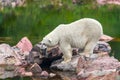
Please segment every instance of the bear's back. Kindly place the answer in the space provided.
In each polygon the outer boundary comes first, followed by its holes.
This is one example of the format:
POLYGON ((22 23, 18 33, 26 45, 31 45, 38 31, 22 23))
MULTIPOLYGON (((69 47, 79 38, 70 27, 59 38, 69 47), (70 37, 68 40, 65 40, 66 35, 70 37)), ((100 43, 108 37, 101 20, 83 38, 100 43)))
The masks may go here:
POLYGON ((79 45, 84 46, 85 45, 87 41, 92 40, 97 41, 95 40, 99 40, 99 38, 103 33, 101 24, 97 21, 93 19, 88 18, 85 18, 81 19, 77 21, 73 22, 69 24, 64 24, 60 26, 61 27, 57 29, 61 29, 60 32, 62 34, 58 34, 62 37, 59 37, 63 40, 66 39, 64 40, 70 43, 70 44, 74 46, 74 45, 79 46, 79 45))
POLYGON ((102 35, 103 33, 102 26, 97 20, 89 18, 85 18, 78 20, 69 24, 62 24, 58 26, 56 30, 57 30, 58 33, 58 30, 61 34, 61 31, 63 35, 63 33, 67 36, 73 35, 76 36, 74 35, 78 36, 80 34, 87 34, 89 35, 92 34, 90 35, 94 34, 98 34, 102 35))
POLYGON ((69 24, 68 27, 69 29, 70 27, 74 29, 73 27, 76 27, 77 30, 78 29, 80 28, 81 29, 87 29, 88 30, 95 29, 99 31, 101 31, 101 33, 103 33, 102 30, 102 25, 100 24, 101 23, 96 20, 91 18, 85 18, 78 20, 69 24), (80 27, 78 28, 77 27, 80 27))

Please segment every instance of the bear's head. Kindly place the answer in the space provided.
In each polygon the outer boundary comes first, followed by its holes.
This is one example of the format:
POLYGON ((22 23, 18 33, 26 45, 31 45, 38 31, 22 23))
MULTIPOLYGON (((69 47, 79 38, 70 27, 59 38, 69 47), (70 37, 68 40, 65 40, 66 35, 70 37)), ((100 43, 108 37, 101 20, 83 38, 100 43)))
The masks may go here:
POLYGON ((57 39, 49 38, 43 38, 43 41, 42 39, 41 43, 46 45, 48 47, 53 47, 57 45, 58 44, 58 40, 57 39))

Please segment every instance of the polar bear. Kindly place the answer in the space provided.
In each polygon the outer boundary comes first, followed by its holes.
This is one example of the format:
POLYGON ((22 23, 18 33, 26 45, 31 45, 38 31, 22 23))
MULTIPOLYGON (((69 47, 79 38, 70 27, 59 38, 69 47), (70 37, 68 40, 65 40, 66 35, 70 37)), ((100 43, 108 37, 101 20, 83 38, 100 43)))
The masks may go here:
POLYGON ((42 41, 41 40, 41 44, 45 44, 46 46, 51 47, 58 45, 59 45, 60 50, 62 51, 64 60, 62 63, 67 63, 67 62, 71 61, 72 55, 72 48, 79 48, 84 49, 83 53, 81 54, 87 57, 90 57, 90 54, 94 53, 93 52, 93 50, 100 38, 103 34, 102 26, 97 20, 90 18, 84 18, 79 20, 78 20, 69 24, 61 24, 54 29, 54 30, 44 37, 42 41))

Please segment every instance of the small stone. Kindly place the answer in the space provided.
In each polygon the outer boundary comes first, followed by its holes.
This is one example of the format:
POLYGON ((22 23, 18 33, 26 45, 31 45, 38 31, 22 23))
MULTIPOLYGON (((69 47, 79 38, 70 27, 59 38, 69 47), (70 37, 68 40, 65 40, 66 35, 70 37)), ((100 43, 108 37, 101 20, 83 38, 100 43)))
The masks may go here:
POLYGON ((49 76, 52 77, 56 76, 56 74, 52 73, 50 73, 49 76))
POLYGON ((47 71, 42 71, 40 75, 42 76, 40 77, 48 77, 49 75, 47 71))

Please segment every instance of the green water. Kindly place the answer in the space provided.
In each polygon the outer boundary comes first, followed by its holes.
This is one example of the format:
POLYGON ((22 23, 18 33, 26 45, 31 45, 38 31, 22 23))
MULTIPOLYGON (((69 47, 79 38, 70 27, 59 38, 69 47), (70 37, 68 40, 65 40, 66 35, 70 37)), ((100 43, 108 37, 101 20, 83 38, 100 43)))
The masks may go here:
POLYGON ((109 42, 110 46, 111 46, 112 50, 110 54, 110 55, 115 57, 116 58, 120 61, 120 42, 116 41, 112 41, 114 42, 109 42))

